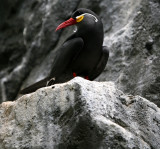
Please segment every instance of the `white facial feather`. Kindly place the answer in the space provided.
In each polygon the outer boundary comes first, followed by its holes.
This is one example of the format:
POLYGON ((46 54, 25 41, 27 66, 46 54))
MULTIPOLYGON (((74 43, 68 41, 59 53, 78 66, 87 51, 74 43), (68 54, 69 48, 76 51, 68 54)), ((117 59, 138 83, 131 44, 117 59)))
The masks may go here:
POLYGON ((89 15, 93 17, 95 20, 95 22, 99 22, 98 21, 97 17, 96 17, 93 15, 89 13, 85 13, 81 15, 76 17, 77 18, 81 16, 89 15))

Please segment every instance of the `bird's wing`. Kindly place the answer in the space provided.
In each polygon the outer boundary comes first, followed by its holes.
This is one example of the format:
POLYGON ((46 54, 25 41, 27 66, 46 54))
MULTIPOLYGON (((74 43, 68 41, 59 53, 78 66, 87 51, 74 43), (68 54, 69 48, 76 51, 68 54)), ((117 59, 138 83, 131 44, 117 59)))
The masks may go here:
POLYGON ((57 55, 56 57, 52 68, 53 68, 50 74, 51 77, 57 77, 63 73, 67 68, 72 61, 82 49, 84 44, 83 39, 79 37, 78 38, 74 38, 66 41, 60 48, 58 51, 57 55))
POLYGON ((57 83, 56 78, 61 76, 63 72, 67 69, 68 66, 83 47, 83 43, 84 45, 82 38, 77 37, 79 38, 74 38, 66 41, 60 48, 58 51, 58 52, 53 65, 52 68, 50 75, 42 80, 31 85, 24 89, 20 91, 20 94, 27 94, 33 92, 42 87, 45 87, 47 83, 51 78, 55 78, 55 83, 57 83))
POLYGON ((104 69, 107 63, 109 56, 109 51, 107 47, 105 46, 103 46, 102 49, 102 55, 98 63, 91 73, 90 72, 89 79, 90 80, 94 80, 95 78, 99 76, 104 69))

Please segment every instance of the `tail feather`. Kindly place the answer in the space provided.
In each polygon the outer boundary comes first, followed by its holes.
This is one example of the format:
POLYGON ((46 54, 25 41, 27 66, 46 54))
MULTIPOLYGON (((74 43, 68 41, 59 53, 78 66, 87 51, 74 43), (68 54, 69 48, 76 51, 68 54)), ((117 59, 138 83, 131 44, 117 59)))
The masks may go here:
POLYGON ((37 90, 38 89, 46 86, 47 82, 49 79, 50 78, 46 78, 38 82, 36 82, 36 83, 29 86, 28 87, 21 90, 20 89, 20 94, 26 94, 31 93, 37 90))

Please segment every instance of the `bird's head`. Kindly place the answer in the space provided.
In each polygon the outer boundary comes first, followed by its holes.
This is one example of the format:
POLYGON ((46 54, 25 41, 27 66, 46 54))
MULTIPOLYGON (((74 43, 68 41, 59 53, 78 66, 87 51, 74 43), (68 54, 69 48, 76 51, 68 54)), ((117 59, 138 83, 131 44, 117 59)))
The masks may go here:
POLYGON ((93 23, 91 24, 98 22, 99 20, 98 21, 98 16, 93 12, 90 10, 82 8, 81 8, 77 10, 72 14, 71 18, 64 22, 59 25, 56 29, 56 31, 60 29, 65 28, 65 27, 77 24, 78 26, 78 24, 87 25, 93 23))

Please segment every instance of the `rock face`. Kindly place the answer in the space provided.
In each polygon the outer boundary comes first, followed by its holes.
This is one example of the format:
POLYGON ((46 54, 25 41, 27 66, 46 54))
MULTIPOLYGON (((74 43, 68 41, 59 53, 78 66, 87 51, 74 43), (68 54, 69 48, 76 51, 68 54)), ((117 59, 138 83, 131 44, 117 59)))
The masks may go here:
POLYGON ((0 43, 1 47, 0 54, 0 80, 1 78, 0 86, 1 84, 0 97, 1 101, 10 100, 14 100, 16 97, 20 88, 23 83, 24 79, 29 75, 26 85, 29 83, 33 83, 33 81, 38 81, 35 79, 41 79, 48 74, 51 66, 54 59, 54 54, 52 51, 56 45, 60 35, 60 32, 55 33, 55 29, 57 25, 71 15, 72 11, 75 10, 78 4, 79 0, 71 0, 67 1, 63 0, 53 1, 35 0, 31 1, 25 0, 16 0, 10 1, 6 0, 2 0, 1 6, 0 17, 2 16, 3 19, 0 23, 0 43))
POLYGON ((116 10, 115 12, 111 12, 114 17, 112 20, 113 24, 111 29, 107 32, 105 38, 104 43, 107 44, 110 50, 110 57, 108 66, 106 70, 97 80, 108 80, 116 82, 118 88, 125 92, 125 93, 129 93, 135 95, 140 95, 155 103, 160 106, 160 54, 159 48, 160 46, 160 10, 159 12, 160 7, 160 3, 157 1, 150 1, 146 0, 142 1, 137 0, 135 1, 120 1, 114 5, 116 10))
POLYGON ((25 87, 40 80, 47 76, 53 63, 55 54, 59 46, 72 31, 72 27, 69 27, 62 32, 54 32, 57 25, 67 19, 76 8, 83 7, 91 9, 97 13, 103 19, 105 35, 104 44, 108 46, 110 50, 110 55, 109 62, 105 70, 100 77, 97 78, 98 81, 114 81, 123 92, 135 95, 140 95, 155 103, 160 107, 160 66, 160 54, 159 50, 160 46, 160 5, 159 1, 153 0, 111 0, 96 0, 92 1, 88 0, 45 0, 34 0, 30 1, 26 0, 1 0, 0 9, 0 91, 0 101, 14 100, 18 94, 20 88, 25 87))
POLYGON ((100 83, 87 81, 78 77, 69 82, 40 89, 34 93, 26 95, 13 102, 5 102, 0 105, 0 148, 3 149, 37 148, 52 149, 106 149, 110 148, 113 149, 134 149, 132 148, 141 149, 160 149, 160 109, 154 104, 139 96, 126 95, 116 88, 112 82, 102 82, 100 83))

